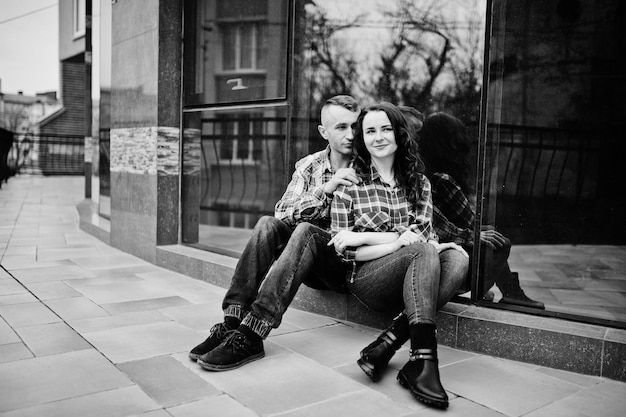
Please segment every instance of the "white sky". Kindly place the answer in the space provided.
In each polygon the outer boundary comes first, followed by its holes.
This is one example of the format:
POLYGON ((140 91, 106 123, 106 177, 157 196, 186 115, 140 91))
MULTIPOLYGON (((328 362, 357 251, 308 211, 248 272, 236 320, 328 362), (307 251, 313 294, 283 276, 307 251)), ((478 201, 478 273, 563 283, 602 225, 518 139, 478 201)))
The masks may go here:
POLYGON ((34 95, 39 92, 52 91, 58 91, 59 87, 58 25, 58 7, 57 0, 0 0, 0 67, 1 91, 5 93, 14 94, 21 90, 26 95, 34 95))

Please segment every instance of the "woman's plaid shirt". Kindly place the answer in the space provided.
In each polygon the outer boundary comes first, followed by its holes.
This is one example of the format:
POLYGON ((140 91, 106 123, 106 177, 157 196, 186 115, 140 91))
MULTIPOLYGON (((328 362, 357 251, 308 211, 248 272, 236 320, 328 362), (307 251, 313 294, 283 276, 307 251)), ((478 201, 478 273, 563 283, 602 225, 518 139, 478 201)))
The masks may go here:
POLYGON ((330 206, 331 198, 324 193, 323 186, 332 179, 333 174, 330 162, 330 149, 327 145, 326 149, 307 156, 299 160, 295 165, 295 170, 284 194, 275 206, 275 217, 288 224, 293 228, 300 222, 309 222, 325 230, 330 230, 330 206))
MULTIPOLYGON (((341 186, 335 191, 331 207, 331 232, 333 236, 341 230, 348 230, 356 232, 396 232, 401 234, 409 228, 421 236, 420 240, 425 242, 436 238, 432 225, 433 208, 432 204, 430 183, 426 176, 420 174, 421 192, 416 206, 412 211, 406 197, 405 189, 397 186, 393 187, 384 182, 374 167, 371 167, 371 179, 369 183, 362 182, 348 186, 341 186)), ((343 254, 343 259, 347 261, 354 261, 356 253, 356 248, 348 248, 343 254)))
POLYGON ((433 173, 431 179, 434 208, 434 214, 433 223, 440 242, 453 242, 469 248, 472 244, 472 230, 474 219, 474 212, 470 203, 467 197, 458 184, 451 176, 445 173, 433 173))

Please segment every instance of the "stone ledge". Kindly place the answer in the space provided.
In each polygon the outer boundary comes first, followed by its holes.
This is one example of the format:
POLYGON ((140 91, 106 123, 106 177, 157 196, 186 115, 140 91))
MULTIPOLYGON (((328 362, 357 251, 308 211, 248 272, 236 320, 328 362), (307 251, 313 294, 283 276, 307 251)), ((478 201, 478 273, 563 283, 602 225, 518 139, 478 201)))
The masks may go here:
MULTIPOLYGON (((617 329, 575 322, 562 319, 532 315, 521 312, 490 308, 468 304, 466 299, 455 299, 444 307, 438 314, 438 340, 443 345, 479 353, 585 374, 604 377, 626 382, 626 330, 617 329)), ((225 288, 229 285, 238 259, 182 245, 169 245, 155 247, 157 265, 182 274, 225 288)), ((328 316, 336 319, 380 329, 387 327, 396 312, 381 313, 370 310, 351 295, 317 290, 302 286, 292 302, 292 307, 328 316)), ((94 202, 85 200, 77 206, 80 216, 80 228, 110 245, 110 223, 97 215, 97 208, 94 202)))
POLYGON ((97 238, 108 245, 110 245, 110 221, 103 218, 98 214, 98 208, 96 203, 90 199, 86 199, 77 204, 77 210, 79 214, 79 228, 97 238))
MULTIPOLYGON (((466 304, 459 298, 444 307, 438 314, 438 338, 441 344, 456 348, 578 373, 605 377, 626 382, 626 331, 554 318, 538 316, 517 312, 466 304)), ((178 245, 157 246, 157 265, 227 289, 236 264, 236 259, 190 247, 178 245)), ((382 313, 373 311, 364 306, 351 295, 316 290, 302 286, 291 305, 295 308, 325 315, 333 318, 381 329, 387 326, 396 312, 382 313)))

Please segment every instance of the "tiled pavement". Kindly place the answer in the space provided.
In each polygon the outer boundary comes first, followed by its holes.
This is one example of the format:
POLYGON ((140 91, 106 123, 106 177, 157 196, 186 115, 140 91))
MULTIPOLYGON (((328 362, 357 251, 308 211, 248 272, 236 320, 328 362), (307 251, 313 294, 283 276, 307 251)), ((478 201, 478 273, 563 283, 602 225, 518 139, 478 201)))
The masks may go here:
MULTIPOLYGON (((81 178, 14 177, 0 189, 0 411, 0 416, 143 416, 147 417, 184 416, 417 416, 441 415, 458 416, 622 416, 626 407, 626 383, 565 372, 440 346, 442 380, 451 397, 450 408, 444 412, 420 406, 395 380, 395 371, 389 371, 378 385, 370 382, 354 363, 360 349, 375 337, 375 330, 292 309, 285 316, 283 325, 266 341, 266 357, 237 370, 219 373, 205 372, 187 358, 187 351, 206 336, 211 325, 221 318, 220 303, 224 289, 155 266, 110 247, 78 229, 77 205, 84 185, 81 178)), ((405 348, 393 360, 391 366, 397 370, 408 357, 405 348)))

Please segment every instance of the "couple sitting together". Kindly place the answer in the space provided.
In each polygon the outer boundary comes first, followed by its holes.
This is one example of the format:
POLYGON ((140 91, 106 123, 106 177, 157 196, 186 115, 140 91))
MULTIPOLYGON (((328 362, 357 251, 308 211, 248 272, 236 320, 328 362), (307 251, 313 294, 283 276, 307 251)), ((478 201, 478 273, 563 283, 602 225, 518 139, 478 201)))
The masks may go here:
POLYGON ((394 353, 410 339, 409 360, 396 377, 419 401, 441 408, 448 407, 448 398, 439 378, 435 321, 437 310, 452 298, 465 281, 470 259, 460 243, 451 239, 440 243, 433 219, 433 191, 419 152, 415 127, 397 106, 383 101, 360 111, 357 102, 350 96, 340 95, 330 99, 322 106, 319 133, 328 143, 328 148, 299 160, 286 191, 275 207, 275 217, 264 216, 257 223, 237 265, 229 288, 223 300, 224 321, 213 326, 207 339, 191 350, 188 356, 209 372, 230 370, 264 357, 263 341, 279 323, 302 283, 311 287, 350 293, 368 307, 378 311, 402 311, 389 328, 361 352, 358 364, 372 380, 378 381, 394 353))

